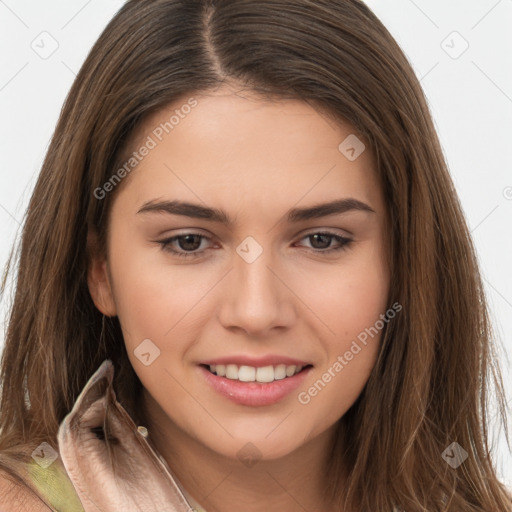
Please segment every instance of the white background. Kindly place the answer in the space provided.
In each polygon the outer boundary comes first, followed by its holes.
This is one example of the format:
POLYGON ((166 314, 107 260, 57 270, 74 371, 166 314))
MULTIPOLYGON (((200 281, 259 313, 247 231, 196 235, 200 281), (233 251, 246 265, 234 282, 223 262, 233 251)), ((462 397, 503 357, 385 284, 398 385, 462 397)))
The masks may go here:
MULTIPOLYGON (((510 363, 512 352, 512 173, 512 0, 385 0, 367 0, 368 4, 393 34, 411 61, 427 95, 445 154, 477 247, 496 329, 500 339, 509 407, 512 403, 512 374, 510 363)), ((118 0, 0 0, 0 267, 4 266, 10 247, 15 239, 62 104, 75 76, 91 47, 104 27, 123 2, 118 0), (45 60, 36 53, 50 50, 58 44, 56 51, 45 60)), ((495 454, 501 478, 512 487, 512 458, 501 435, 495 454)), ((4 339, 6 298, 1 303, 0 350, 4 339)))

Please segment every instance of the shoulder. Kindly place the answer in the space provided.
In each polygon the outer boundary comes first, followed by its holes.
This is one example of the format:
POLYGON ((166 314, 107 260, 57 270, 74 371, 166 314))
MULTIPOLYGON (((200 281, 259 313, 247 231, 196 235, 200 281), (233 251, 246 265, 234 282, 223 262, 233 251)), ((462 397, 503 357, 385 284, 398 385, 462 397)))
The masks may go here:
POLYGON ((17 481, 10 475, 3 471, 0 471, 0 512, 17 512, 21 510, 28 512, 47 512, 50 510, 28 487, 17 481))

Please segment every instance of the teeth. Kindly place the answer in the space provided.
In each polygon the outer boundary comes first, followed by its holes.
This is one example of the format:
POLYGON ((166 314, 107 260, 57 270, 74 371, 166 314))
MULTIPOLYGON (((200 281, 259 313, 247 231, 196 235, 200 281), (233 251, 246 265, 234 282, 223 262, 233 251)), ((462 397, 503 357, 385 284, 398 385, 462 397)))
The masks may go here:
POLYGON ((238 370, 235 365, 231 365, 235 368, 232 372, 234 376, 236 371, 238 380, 245 382, 252 382, 256 380, 256 374, 259 373, 259 367, 256 371, 256 368, 247 366, 241 366, 238 370))
POLYGON ((233 364, 223 365, 209 365, 210 372, 222 377, 225 377, 232 380, 238 380, 244 382, 252 382, 269 383, 275 380, 280 380, 294 375, 300 372, 304 366, 288 365, 281 364, 276 366, 254 367, 244 365, 238 366, 233 364))

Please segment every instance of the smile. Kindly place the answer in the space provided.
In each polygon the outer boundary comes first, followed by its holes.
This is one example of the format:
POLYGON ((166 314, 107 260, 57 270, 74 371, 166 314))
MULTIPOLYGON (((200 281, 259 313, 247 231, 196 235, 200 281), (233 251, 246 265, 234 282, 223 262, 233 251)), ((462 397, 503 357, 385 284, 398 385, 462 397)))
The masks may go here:
POLYGON ((275 366, 271 365, 259 367, 245 365, 225 364, 208 365, 202 364, 197 366, 209 388, 221 396, 239 405, 250 406, 265 406, 275 404, 287 397, 300 386, 313 366, 309 364, 305 366, 279 364, 275 366))
POLYGON ((274 366, 270 365, 262 367, 258 367, 243 365, 239 366, 234 364, 225 365, 219 364, 217 365, 209 365, 209 371, 214 374, 220 377, 224 377, 231 380, 235 380, 243 382, 250 382, 269 383, 275 380, 280 380, 291 377, 302 370, 303 366, 281 364, 274 366))

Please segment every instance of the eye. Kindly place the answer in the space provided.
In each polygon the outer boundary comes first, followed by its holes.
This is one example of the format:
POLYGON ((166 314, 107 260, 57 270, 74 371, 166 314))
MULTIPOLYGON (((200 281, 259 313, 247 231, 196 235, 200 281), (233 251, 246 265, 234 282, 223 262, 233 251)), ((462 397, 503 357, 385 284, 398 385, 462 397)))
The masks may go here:
POLYGON ((347 249, 353 240, 347 237, 341 236, 341 235, 326 231, 320 231, 307 234, 301 240, 309 239, 313 250, 313 252, 324 253, 329 253, 345 249, 347 249), (332 247, 330 243, 334 240, 339 245, 332 247))
POLYGON ((159 242, 163 250, 171 253, 179 257, 198 257, 200 253, 205 252, 203 251, 197 252, 201 244, 202 240, 211 240, 207 237, 197 233, 185 233, 160 241, 159 242), (177 243, 179 251, 172 247, 176 247, 176 243, 177 243))
MULTIPOLYGON (((203 240, 210 241, 210 238, 198 233, 185 233, 159 241, 158 242, 163 250, 179 257, 188 258, 196 258, 201 256, 207 249, 200 250, 203 240)), ((333 233, 325 231, 320 231, 307 234, 300 240, 309 239, 311 244, 311 251, 318 253, 329 253, 345 249, 350 245, 352 239, 333 233), (333 240, 338 244, 332 248, 331 244, 333 240)))

